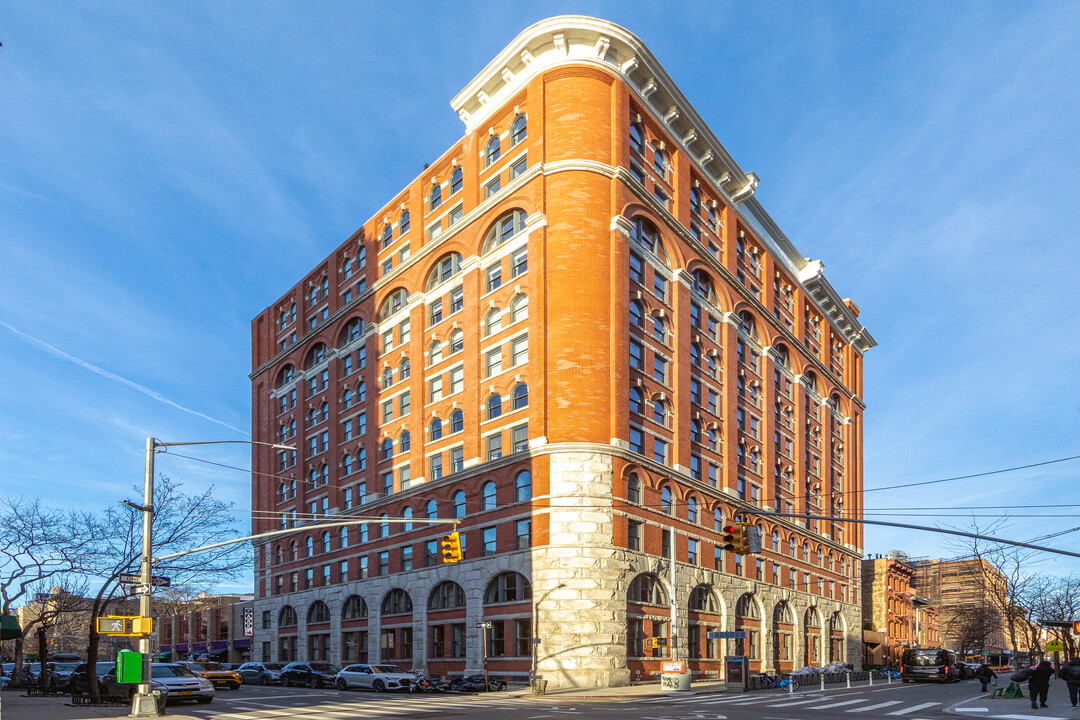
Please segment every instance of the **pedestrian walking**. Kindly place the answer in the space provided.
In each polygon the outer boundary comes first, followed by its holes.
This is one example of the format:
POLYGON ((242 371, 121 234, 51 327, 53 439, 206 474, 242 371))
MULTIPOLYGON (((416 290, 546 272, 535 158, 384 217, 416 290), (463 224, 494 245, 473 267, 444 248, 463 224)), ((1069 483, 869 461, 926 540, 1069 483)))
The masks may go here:
POLYGON ((1059 670, 1058 677, 1065 681, 1067 686, 1070 700, 1073 707, 1077 707, 1080 694, 1080 658, 1074 656, 1059 670))
POLYGON ((988 664, 983 663, 976 669, 975 676, 980 682, 982 687, 981 691, 986 693, 988 685, 992 679, 996 678, 997 674, 990 668, 988 664))
POLYGON ((1049 660, 1044 659, 1031 673, 1028 679, 1028 686, 1031 703, 1033 709, 1044 708, 1048 707, 1046 703, 1050 680, 1054 675, 1054 670, 1049 660))

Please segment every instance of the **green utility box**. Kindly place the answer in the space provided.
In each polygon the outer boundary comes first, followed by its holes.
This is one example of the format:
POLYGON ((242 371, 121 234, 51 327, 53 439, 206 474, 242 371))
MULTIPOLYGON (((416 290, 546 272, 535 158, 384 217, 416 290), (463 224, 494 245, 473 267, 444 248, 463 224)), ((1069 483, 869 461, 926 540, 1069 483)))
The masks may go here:
POLYGON ((143 668, 144 667, 142 654, 138 652, 125 650, 120 650, 117 655, 116 675, 118 683, 138 684, 144 682, 143 668))

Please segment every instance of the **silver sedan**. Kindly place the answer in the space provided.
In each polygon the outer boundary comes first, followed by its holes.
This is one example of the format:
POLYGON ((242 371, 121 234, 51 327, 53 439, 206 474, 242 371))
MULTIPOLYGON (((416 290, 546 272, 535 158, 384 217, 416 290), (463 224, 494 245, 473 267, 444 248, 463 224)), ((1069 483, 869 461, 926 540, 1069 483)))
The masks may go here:
POLYGON ((392 690, 409 690, 411 682, 415 680, 415 675, 394 665, 382 665, 354 664, 346 667, 338 673, 336 683, 337 689, 344 690, 355 688, 361 688, 370 689, 376 692, 382 692, 392 690))

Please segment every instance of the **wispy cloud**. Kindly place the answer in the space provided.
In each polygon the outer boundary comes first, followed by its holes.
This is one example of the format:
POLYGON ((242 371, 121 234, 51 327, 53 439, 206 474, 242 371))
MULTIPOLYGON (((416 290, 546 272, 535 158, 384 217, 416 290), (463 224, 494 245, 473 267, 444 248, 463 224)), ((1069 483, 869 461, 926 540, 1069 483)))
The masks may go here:
POLYGON ((46 342, 21 331, 0 319, 0 325, 19 337, 38 348, 87 370, 124 385, 153 399, 184 412, 230 429, 241 434, 246 437, 251 436, 249 432, 218 419, 179 404, 155 391, 72 355, 46 342))

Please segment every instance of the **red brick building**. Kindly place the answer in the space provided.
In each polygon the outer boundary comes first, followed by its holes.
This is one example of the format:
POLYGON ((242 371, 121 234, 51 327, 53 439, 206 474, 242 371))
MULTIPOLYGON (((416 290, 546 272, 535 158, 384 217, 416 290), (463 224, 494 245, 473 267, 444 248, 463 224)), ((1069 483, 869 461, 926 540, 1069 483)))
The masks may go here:
POLYGON ((724 653, 746 652, 760 669, 858 659, 860 625, 857 581, 862 532, 853 524, 762 518, 765 550, 745 559, 719 550, 720 526, 741 510, 759 508, 804 513, 858 512, 862 473, 862 355, 874 345, 852 302, 841 299, 824 278, 821 262, 805 260, 754 199, 757 177, 738 166, 638 38, 606 21, 569 15, 526 28, 451 102, 466 126, 463 137, 252 322, 254 439, 295 444, 297 451, 254 450, 255 531, 294 527, 297 533, 260 544, 256 558, 256 659, 388 660, 442 674, 480 669, 485 644, 491 673, 524 677, 535 666, 548 682, 613 686, 653 676, 661 658, 644 639, 664 635, 697 674, 717 676, 724 653), (450 567, 437 559, 437 540, 449 527, 418 522, 428 518, 461 518, 466 560, 450 567), (373 525, 305 533, 304 524, 339 516, 372 517, 373 525), (748 641, 710 641, 708 631, 748 629, 748 641), (380 517, 416 519, 410 524, 377 522, 380 517), (491 622, 485 643, 476 625, 491 622))

